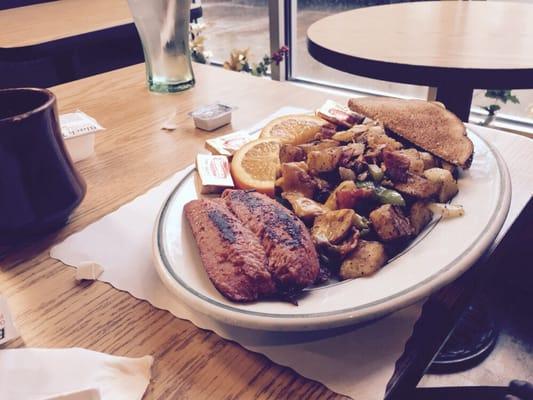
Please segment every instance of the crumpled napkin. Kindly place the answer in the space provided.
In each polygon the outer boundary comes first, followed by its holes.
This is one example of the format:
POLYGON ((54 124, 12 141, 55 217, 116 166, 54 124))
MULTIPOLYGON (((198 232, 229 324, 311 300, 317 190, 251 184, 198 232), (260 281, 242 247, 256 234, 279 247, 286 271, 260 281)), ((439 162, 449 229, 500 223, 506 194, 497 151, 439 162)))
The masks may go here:
POLYGON ((21 348, 0 350, 0 399, 19 400, 128 400, 141 399, 150 381, 153 356, 148 356, 137 358, 120 357, 80 348, 54 349, 21 348))

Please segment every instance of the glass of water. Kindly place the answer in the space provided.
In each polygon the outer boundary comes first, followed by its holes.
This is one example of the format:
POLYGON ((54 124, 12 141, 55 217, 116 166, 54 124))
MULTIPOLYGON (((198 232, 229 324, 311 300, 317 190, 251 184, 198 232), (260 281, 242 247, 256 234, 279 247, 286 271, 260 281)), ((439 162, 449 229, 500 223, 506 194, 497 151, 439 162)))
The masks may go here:
POLYGON ((150 91, 159 92, 175 92, 185 90, 193 86, 195 82, 191 62, 189 43, 189 28, 191 0, 127 0, 141 39, 144 52, 148 86, 150 91))

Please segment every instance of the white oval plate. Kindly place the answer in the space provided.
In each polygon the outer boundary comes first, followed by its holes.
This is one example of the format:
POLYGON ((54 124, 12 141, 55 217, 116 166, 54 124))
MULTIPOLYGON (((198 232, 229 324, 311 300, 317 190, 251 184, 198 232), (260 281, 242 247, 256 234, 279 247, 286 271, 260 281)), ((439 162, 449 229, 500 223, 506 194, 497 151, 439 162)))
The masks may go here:
POLYGON ((351 280, 309 290, 298 302, 298 306, 280 301, 261 301, 249 304, 234 303, 223 297, 210 282, 199 257, 198 250, 187 221, 183 214, 183 207, 188 201, 198 198, 193 171, 189 173, 178 185, 165 202, 156 223, 153 241, 154 258, 158 273, 167 287, 190 307, 213 318, 232 325, 263 330, 294 331, 326 329, 358 323, 385 315, 420 300, 455 279, 468 269, 492 243, 503 224, 510 206, 511 188, 509 175, 504 162, 498 152, 475 134, 469 131, 469 136, 474 143, 475 155, 471 168, 462 174, 459 180, 459 193, 451 203, 464 205, 465 213, 463 217, 433 222, 405 252, 395 258, 373 276, 351 280))

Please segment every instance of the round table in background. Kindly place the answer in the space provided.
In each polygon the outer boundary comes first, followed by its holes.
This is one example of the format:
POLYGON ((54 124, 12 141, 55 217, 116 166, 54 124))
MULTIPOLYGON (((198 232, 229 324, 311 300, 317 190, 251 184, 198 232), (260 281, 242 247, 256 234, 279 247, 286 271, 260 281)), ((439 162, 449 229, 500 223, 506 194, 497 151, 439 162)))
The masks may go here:
POLYGON ((429 86, 436 89, 435 99, 442 102, 465 122, 468 118, 474 88, 507 89, 533 89, 533 4, 511 2, 461 1, 431 1, 427 2, 402 3, 362 8, 337 14, 321 19, 310 26, 307 33, 309 53, 323 64, 348 73, 377 79, 403 83, 429 86))

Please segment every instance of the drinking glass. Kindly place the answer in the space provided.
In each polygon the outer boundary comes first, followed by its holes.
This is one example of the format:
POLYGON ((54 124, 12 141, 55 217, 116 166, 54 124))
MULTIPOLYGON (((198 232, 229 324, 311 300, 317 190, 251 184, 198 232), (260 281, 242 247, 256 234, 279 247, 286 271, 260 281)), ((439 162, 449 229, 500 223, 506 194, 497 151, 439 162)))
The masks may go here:
POLYGON ((189 43, 189 28, 191 0, 127 0, 141 39, 144 52, 148 86, 150 91, 159 92, 175 92, 185 90, 193 86, 195 82, 191 62, 189 43))

